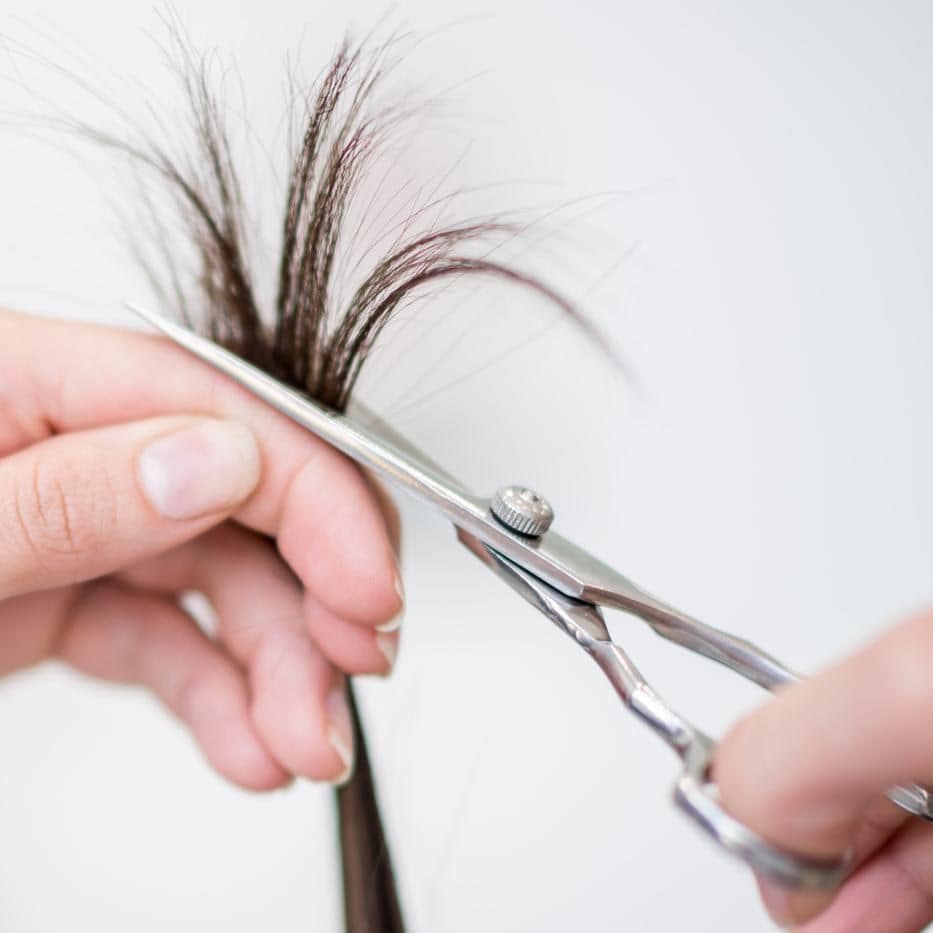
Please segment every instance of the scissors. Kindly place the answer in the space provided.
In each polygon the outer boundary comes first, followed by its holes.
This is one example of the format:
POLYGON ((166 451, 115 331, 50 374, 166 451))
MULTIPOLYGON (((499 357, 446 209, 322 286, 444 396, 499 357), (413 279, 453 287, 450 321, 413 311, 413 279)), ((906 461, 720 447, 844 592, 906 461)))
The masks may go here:
MULTIPOLYGON (((454 524, 459 540, 503 581, 541 612, 595 661, 625 705, 668 744, 683 764, 672 793, 677 806, 726 851, 742 859, 755 872, 791 888, 832 889, 845 878, 852 864, 849 853, 833 859, 816 859, 778 848, 722 809, 711 769, 716 742, 688 722, 654 691, 625 651, 611 639, 601 607, 621 610, 645 621, 657 634, 685 648, 716 661, 768 690, 798 679, 790 669, 748 641, 698 621, 645 592, 621 574, 550 529, 554 514, 546 499, 522 485, 499 488, 491 500, 477 496, 399 436, 360 423, 323 406, 209 340, 149 310, 130 304, 128 308, 163 334, 364 467, 389 480, 440 510, 454 524)), ((933 821, 933 797, 925 787, 910 785, 892 788, 887 796, 903 809, 933 821)))

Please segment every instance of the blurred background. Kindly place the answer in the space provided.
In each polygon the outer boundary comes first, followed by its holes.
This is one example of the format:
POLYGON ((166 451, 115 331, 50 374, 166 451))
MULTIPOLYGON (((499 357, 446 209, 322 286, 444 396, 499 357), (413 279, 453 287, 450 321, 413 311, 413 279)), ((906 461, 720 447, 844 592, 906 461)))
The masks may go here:
MULTIPOLYGON (((534 485, 554 503, 558 528, 676 606, 760 643, 797 670, 813 671, 933 596, 933 116, 933 7, 919 2, 690 3, 667 0, 471 3, 455 0, 307 2, 191 0, 175 10, 194 44, 237 62, 235 97, 263 152, 248 175, 259 216, 277 216, 286 54, 313 78, 348 30, 411 33, 391 82, 405 100, 426 101, 392 164, 421 191, 461 191, 450 217, 521 208, 529 229, 505 248, 509 258, 557 283, 610 338, 627 365, 624 377, 568 323, 501 285, 446 291, 393 327, 364 377, 359 396, 479 492, 513 481, 534 485)), ((359 684, 409 927, 416 933, 491 931, 746 931, 768 928, 746 872, 707 843, 671 806, 675 758, 623 709, 590 661, 458 546, 446 521, 403 497, 408 607, 396 676, 359 684)), ((208 771, 189 739, 148 697, 43 667, 0 682, 0 931, 340 930, 334 830, 329 790, 307 785, 261 797, 234 790, 208 771)), ((55 68, 59 63, 136 114, 151 103, 171 115, 181 102, 161 55, 160 9, 147 2, 4 0, 0 17, 0 303, 26 311, 133 326, 120 301, 148 294, 115 212, 134 192, 101 158, 29 130, 16 115, 53 106, 92 116, 99 102, 55 68)), ((698 724, 717 734, 762 696, 723 670, 685 656, 618 613, 611 626, 653 684, 698 724)))

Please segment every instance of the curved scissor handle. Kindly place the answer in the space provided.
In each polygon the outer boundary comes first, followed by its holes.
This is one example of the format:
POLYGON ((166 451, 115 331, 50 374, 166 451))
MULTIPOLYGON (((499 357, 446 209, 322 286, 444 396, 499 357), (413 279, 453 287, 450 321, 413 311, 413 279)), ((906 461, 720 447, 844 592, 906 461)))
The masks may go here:
POLYGON ((707 737, 698 734, 695 741, 684 755, 684 769, 675 786, 674 795, 675 804, 727 851, 741 858, 755 872, 787 887, 831 890, 843 881, 851 868, 851 859, 849 853, 838 859, 817 859, 778 848, 727 813, 720 805, 716 786, 709 775, 715 743, 707 737))
MULTIPOLYGON (((658 635, 694 652, 714 660, 760 686, 772 691, 781 686, 799 680, 798 675, 753 643, 708 625, 677 610, 625 580, 624 587, 606 594, 608 604, 634 614, 647 622, 658 635)), ((913 815, 933 822, 933 789, 916 784, 894 786, 888 790, 887 796, 892 802, 913 815)))
MULTIPOLYGON (((673 796, 678 807, 725 850, 745 861, 755 872, 790 887, 831 890, 845 878, 850 866, 849 856, 824 860, 785 851, 770 843, 722 809, 710 771, 716 744, 682 717, 657 694, 622 648, 612 641, 598 605, 570 597, 460 529, 457 536, 484 563, 588 653, 600 667, 625 705, 656 733, 677 753, 684 765, 673 796)), ((775 662, 767 666, 760 662, 758 648, 698 623, 672 625, 665 618, 654 626, 662 635, 725 664, 765 687, 794 678, 775 662)), ((905 790, 905 800, 919 808, 923 805, 922 789, 916 788, 919 794, 905 790)))
POLYGON ((933 821, 933 796, 928 788, 915 784, 894 787, 887 792, 888 799, 910 813, 929 821, 933 821))
POLYGON ((741 859, 755 872, 785 886, 796 888, 832 890, 845 878, 851 866, 849 853, 834 859, 819 859, 781 849, 726 812, 720 802, 717 788, 711 774, 716 743, 677 714, 649 685, 622 649, 612 642, 592 644, 588 649, 627 706, 668 743, 683 761, 683 769, 674 788, 674 802, 691 820, 725 850, 741 859))

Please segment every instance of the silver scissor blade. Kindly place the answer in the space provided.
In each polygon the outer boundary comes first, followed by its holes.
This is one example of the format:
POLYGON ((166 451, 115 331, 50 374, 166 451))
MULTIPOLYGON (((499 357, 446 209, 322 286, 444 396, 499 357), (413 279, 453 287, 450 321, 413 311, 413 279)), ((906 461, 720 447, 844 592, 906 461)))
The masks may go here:
POLYGON ((646 620, 660 635, 714 659, 769 687, 793 677, 775 660, 747 642, 692 619, 638 588, 630 580, 552 530, 537 539, 511 533, 490 514, 488 501, 471 495, 457 482, 409 446, 403 451, 386 439, 292 389, 222 347, 157 314, 130 303, 130 309, 182 347, 230 377, 264 401, 367 468, 397 484, 439 509, 459 528, 566 595, 632 613, 646 620))
POLYGON ((510 532, 491 515, 488 501, 470 494, 455 480, 406 443, 404 451, 390 442, 378 428, 371 431, 289 387, 224 348, 178 324, 140 306, 128 303, 127 307, 170 339, 214 368, 224 373, 259 398, 368 469, 400 486, 439 509, 456 525, 571 596, 580 596, 589 587, 584 574, 597 565, 604 571, 600 582, 623 579, 556 534, 551 533, 540 539, 530 539, 510 532))
POLYGON ((457 524, 483 514, 485 509, 476 498, 470 495, 448 474, 436 467, 411 446, 403 452, 380 434, 380 430, 371 431, 284 384, 226 349, 180 325, 138 305, 127 303, 128 308, 192 354, 228 376, 265 402, 362 465, 404 486, 440 508, 457 524))

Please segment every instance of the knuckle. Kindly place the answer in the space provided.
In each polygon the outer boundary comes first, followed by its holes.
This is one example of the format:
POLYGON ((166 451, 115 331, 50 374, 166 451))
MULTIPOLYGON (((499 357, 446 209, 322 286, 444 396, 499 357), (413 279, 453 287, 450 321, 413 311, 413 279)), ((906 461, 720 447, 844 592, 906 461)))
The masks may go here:
POLYGON ((38 452, 32 459, 27 475, 15 490, 15 510, 21 534, 29 550, 41 561, 70 556, 86 551, 105 539, 112 527, 113 496, 105 494, 94 494, 87 479, 72 462, 38 452))

